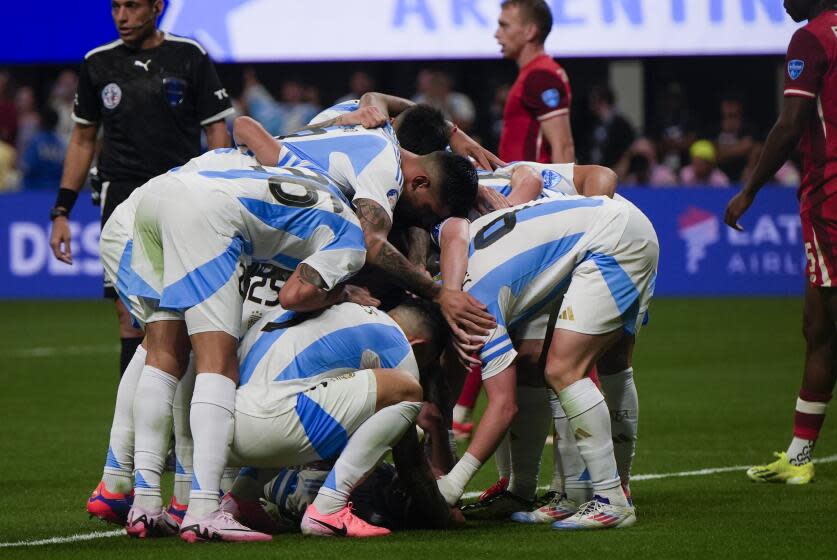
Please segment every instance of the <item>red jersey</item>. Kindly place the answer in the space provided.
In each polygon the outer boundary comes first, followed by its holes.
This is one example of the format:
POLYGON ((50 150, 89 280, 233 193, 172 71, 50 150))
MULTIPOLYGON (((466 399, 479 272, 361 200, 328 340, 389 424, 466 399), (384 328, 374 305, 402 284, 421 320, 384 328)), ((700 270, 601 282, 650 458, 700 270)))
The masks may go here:
POLYGON ((550 57, 545 54, 537 57, 521 69, 517 78, 510 91, 504 108, 503 125, 499 148, 499 157, 507 162, 518 161, 535 161, 543 163, 551 163, 551 148, 542 135, 541 122, 552 117, 568 114, 571 100, 571 92, 568 77, 563 68, 550 57))
POLYGON ((803 211, 819 203, 837 191, 837 11, 830 10, 820 14, 794 33, 787 51, 784 96, 801 96, 816 99, 816 111, 808 123, 798 146, 803 158, 803 175, 799 191, 800 206, 803 211))

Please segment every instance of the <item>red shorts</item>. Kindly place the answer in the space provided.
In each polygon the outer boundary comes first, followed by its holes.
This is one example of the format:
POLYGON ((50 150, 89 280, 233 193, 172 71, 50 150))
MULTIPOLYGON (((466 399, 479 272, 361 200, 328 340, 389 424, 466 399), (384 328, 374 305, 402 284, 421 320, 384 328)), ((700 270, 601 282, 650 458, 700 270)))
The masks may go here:
POLYGON ((828 287, 837 287, 837 196, 832 196, 801 212, 801 221, 802 233, 808 266, 806 272, 809 283, 815 286, 828 287))

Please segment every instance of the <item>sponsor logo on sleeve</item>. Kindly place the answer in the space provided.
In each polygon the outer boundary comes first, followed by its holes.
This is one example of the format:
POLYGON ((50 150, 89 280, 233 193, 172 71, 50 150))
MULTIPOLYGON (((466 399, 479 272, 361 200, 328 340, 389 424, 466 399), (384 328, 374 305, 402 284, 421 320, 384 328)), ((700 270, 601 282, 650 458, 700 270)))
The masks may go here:
POLYGON ((789 61, 787 66, 788 76, 793 80, 798 79, 803 72, 805 64, 803 60, 797 59, 789 61))
POLYGON ((122 94, 121 88, 115 83, 109 83, 102 89, 101 96, 103 104, 107 109, 112 110, 116 108, 119 104, 121 102, 122 94))
POLYGON ((560 92, 556 88, 552 88, 544 91, 541 95, 542 100, 548 107, 552 108, 556 108, 560 104, 561 96, 560 92))

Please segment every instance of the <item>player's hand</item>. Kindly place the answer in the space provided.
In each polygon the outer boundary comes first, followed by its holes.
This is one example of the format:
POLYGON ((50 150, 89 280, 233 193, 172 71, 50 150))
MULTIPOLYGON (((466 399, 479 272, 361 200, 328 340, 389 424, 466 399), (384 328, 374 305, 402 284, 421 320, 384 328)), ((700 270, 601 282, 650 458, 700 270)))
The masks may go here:
POLYGON ((56 217, 52 224, 52 229, 50 239, 50 246, 56 259, 72 266, 71 235, 68 218, 63 216, 56 217))
POLYGON ((499 209, 511 207, 507 199, 495 190, 479 184, 476 200, 475 198, 474 206, 481 215, 484 215, 499 209))
POLYGON ((726 208, 724 220, 728 226, 738 231, 743 231, 743 227, 738 222, 742 215, 746 212, 753 202, 755 196, 743 189, 731 199, 726 208))
POLYGON ((336 124, 341 125, 360 125, 368 129, 384 126, 388 121, 387 117, 377 106, 367 106, 348 113, 345 113, 337 117, 336 124))
POLYGON ((373 307, 377 307, 381 305, 381 301, 371 295, 371 293, 367 288, 348 284, 343 287, 343 293, 342 302, 349 302, 364 306, 373 307))
POLYGON ((449 144, 453 152, 460 155, 473 158, 479 168, 490 170, 507 165, 495 155, 484 148, 478 143, 459 129, 449 138, 449 144))

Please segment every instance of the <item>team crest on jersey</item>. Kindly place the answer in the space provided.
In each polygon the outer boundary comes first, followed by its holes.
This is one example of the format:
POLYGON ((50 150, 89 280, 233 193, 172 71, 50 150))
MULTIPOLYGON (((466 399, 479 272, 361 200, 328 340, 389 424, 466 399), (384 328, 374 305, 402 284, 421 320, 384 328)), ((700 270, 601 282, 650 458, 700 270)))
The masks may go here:
POLYGON ((803 72, 805 64, 803 60, 795 59, 788 62, 787 71, 788 69, 788 74, 791 80, 796 80, 803 72))
POLYGON ((390 204, 391 208, 394 208, 398 200, 398 192, 396 189, 392 189, 387 192, 387 197, 388 201, 390 204))
POLYGON ((542 92, 541 97, 543 101, 547 106, 551 108, 555 108, 559 105, 561 98, 560 92, 556 88, 552 88, 542 92))
POLYGON ((166 99, 170 106, 175 107, 181 104, 185 96, 186 88, 186 82, 180 78, 171 77, 163 79, 163 88, 166 99))
POLYGON ((122 94, 121 88, 115 83, 108 83, 103 89, 101 93, 102 102, 105 107, 110 110, 115 109, 119 104, 121 102, 122 94))

